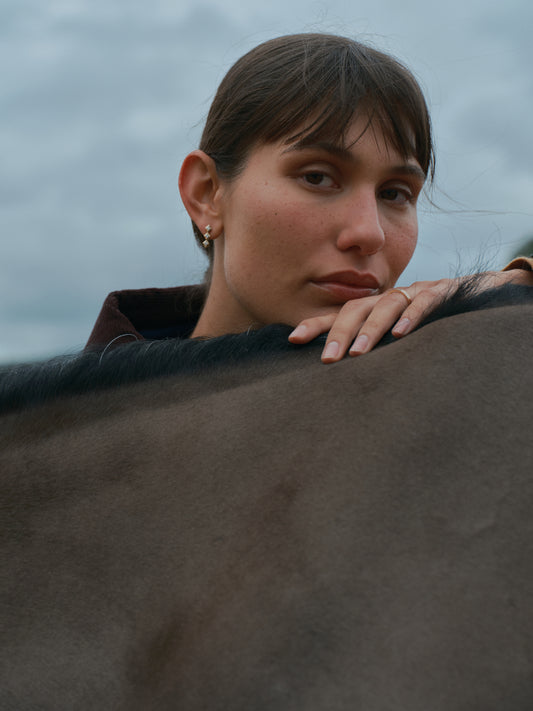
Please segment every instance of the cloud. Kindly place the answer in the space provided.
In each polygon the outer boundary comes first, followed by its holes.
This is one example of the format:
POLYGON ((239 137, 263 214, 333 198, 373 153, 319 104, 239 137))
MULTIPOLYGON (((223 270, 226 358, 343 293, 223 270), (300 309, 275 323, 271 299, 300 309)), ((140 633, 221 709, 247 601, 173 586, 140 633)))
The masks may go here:
POLYGON ((0 60, 4 69, 0 98, 0 325, 3 334, 0 359, 33 358, 78 347, 85 341, 106 292, 117 289, 190 283, 201 279, 205 260, 194 244, 190 224, 177 196, 177 175, 182 158, 197 145, 203 120, 220 79, 235 59, 263 39, 288 32, 319 30, 361 35, 405 60, 423 81, 432 104, 439 157, 438 188, 452 195, 450 203, 437 191, 448 212, 422 211, 419 250, 404 279, 435 278, 473 262, 480 250, 503 263, 506 247, 531 232, 532 144, 528 133, 533 100, 529 30, 533 6, 517 0, 500 8, 477 2, 428 5, 420 0, 401 3, 380 0, 315 2, 204 2, 161 0, 124 2, 79 0, 8 0, 0 5, 0 60), (478 208, 495 213, 477 215, 478 208), (462 213, 453 212, 460 202, 462 213))

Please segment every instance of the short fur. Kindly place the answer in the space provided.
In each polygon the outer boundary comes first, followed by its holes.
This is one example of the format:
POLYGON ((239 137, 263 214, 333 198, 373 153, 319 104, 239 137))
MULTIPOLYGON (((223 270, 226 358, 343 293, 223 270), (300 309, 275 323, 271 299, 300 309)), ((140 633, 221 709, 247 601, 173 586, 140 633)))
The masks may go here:
MULTIPOLYGON (((225 338, 223 366, 213 364, 211 350, 224 341, 180 345, 181 364, 172 361, 172 344, 143 344, 63 362, 63 373, 52 377, 47 365, 28 370, 41 392, 32 406, 2 416, 0 431, 1 496, 4 526, 0 546, 2 585, 0 604, 0 707, 4 711, 54 710, 185 711, 336 711, 402 709, 413 711, 525 711, 533 708, 533 479, 531 472, 533 309, 531 290, 512 290, 513 303, 447 317, 363 357, 322 366, 315 347, 293 349, 281 330, 267 359, 261 349, 269 344, 269 331, 250 335, 261 356, 242 349, 249 336, 225 338), (121 380, 148 376, 144 365, 157 353, 157 378, 109 388, 112 372, 121 380), (166 376, 169 366, 181 371, 166 376)), ((6 393, 16 391, 16 376, 6 384, 6 393)))

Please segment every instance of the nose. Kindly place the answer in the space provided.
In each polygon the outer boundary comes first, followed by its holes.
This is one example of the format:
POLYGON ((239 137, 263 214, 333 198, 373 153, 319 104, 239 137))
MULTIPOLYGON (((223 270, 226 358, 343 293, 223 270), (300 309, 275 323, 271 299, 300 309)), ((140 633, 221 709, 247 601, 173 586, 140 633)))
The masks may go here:
POLYGON ((359 194, 356 199, 352 198, 343 215, 343 223, 337 239, 337 247, 342 251, 355 248, 365 255, 371 255, 381 250, 385 243, 385 235, 382 225, 378 201, 373 190, 359 194))

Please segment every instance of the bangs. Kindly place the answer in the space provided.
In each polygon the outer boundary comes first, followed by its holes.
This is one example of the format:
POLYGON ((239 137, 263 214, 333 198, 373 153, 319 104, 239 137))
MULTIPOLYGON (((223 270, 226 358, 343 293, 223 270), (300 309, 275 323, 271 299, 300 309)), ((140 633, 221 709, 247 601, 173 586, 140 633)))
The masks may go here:
POLYGON ((408 70, 388 56, 363 46, 350 44, 340 48, 335 56, 329 55, 327 66, 322 66, 311 53, 307 58, 301 76, 300 86, 292 84, 292 91, 287 87, 280 93, 285 99, 278 106, 278 117, 265 132, 265 142, 285 139, 285 143, 305 144, 325 140, 344 146, 346 135, 355 119, 363 114, 369 118, 366 128, 377 124, 385 137, 404 159, 414 157, 430 181, 434 174, 434 161, 429 113, 421 90, 408 70))
MULTIPOLYGON (((351 140, 350 145, 356 143, 370 127, 377 127, 384 137, 403 159, 415 158, 430 181, 433 179, 435 170, 433 154, 428 148, 426 128, 417 125, 416 117, 406 114, 404 106, 398 107, 396 111, 390 109, 391 104, 383 105, 368 97, 358 103, 356 107, 343 105, 336 106, 329 103, 316 119, 285 139, 286 144, 295 144, 302 146, 326 141, 344 147, 348 147, 346 137, 354 121, 361 116, 368 117, 365 126, 355 140, 351 140)), ((278 140, 282 137, 276 135, 269 140, 278 140)))
POLYGON ((429 114, 421 89, 409 70, 392 57, 348 38, 321 34, 304 34, 276 38, 256 47, 235 63, 222 81, 209 113, 200 148, 213 158, 221 175, 231 179, 242 170, 248 153, 254 145, 282 140, 292 142, 326 139, 341 143, 358 112, 365 112, 373 121, 378 120, 386 137, 402 156, 416 158, 426 175, 433 176, 434 164, 429 114))

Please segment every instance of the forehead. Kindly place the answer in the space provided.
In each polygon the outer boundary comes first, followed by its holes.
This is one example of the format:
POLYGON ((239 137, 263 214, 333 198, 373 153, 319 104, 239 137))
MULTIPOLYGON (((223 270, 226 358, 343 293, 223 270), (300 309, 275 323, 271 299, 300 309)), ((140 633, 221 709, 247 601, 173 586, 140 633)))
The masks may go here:
MULTIPOLYGON (((344 161, 353 161, 360 152, 369 148, 382 157, 386 161, 392 160, 400 163, 410 164, 422 180, 426 179, 426 174, 420 166, 415 155, 414 147, 411 151, 401 151, 393 137, 379 118, 365 114, 353 119, 341 136, 336 136, 325 133, 321 135, 315 132, 305 133, 301 131, 297 140, 290 137, 280 142, 282 153, 290 153, 314 149, 324 151, 344 161)), ((414 136, 411 136, 410 144, 414 144, 414 136)))

